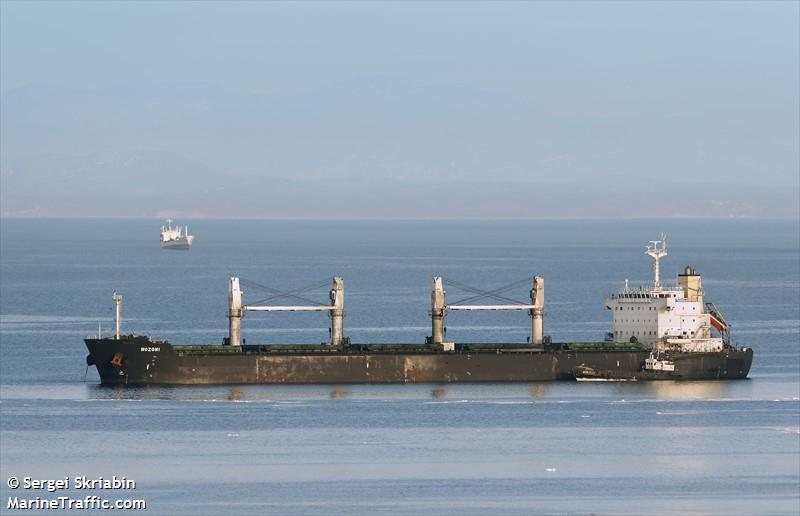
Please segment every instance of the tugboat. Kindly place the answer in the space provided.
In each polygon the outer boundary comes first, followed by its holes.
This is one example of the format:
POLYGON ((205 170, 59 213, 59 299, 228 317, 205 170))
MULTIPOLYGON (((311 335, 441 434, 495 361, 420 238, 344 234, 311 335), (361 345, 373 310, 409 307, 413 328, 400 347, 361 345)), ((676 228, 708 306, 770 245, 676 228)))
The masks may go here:
POLYGON ((599 370, 584 364, 581 364, 575 368, 574 375, 576 380, 580 382, 603 382, 614 381, 618 382, 629 381, 638 381, 634 373, 627 376, 623 376, 619 372, 615 372, 611 370, 599 370))
POLYGON ((722 313, 713 303, 705 302, 700 273, 688 265, 678 277, 676 286, 664 286, 660 280, 660 259, 667 255, 666 235, 662 234, 660 240, 651 241, 644 253, 653 258, 654 283, 631 288, 627 281, 620 291, 606 299, 606 308, 613 312, 613 330, 609 335, 609 341, 639 343, 651 351, 639 371, 622 373, 617 370, 597 370, 580 366, 575 369, 575 378, 581 381, 600 380, 614 381, 635 380, 724 378, 729 376, 728 361, 719 358, 727 358, 730 354, 751 351, 747 348, 737 349, 730 342, 730 327, 722 313))
POLYGON ((190 249, 193 242, 194 236, 189 234, 188 225, 172 227, 170 223, 174 222, 170 219, 165 219, 165 225, 161 227, 160 239, 162 249, 182 250, 186 250, 190 249))

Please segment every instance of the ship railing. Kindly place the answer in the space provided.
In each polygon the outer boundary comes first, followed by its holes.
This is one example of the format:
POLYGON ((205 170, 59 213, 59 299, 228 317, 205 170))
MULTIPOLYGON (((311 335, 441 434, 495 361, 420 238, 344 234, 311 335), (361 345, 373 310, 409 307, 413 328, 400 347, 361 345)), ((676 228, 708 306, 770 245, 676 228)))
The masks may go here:
POLYGON ((643 284, 635 287, 624 287, 617 292, 608 296, 612 299, 623 299, 632 296, 640 298, 653 298, 658 297, 658 293, 684 292, 682 291, 684 290, 674 285, 661 285, 659 289, 656 289, 654 284, 643 284))

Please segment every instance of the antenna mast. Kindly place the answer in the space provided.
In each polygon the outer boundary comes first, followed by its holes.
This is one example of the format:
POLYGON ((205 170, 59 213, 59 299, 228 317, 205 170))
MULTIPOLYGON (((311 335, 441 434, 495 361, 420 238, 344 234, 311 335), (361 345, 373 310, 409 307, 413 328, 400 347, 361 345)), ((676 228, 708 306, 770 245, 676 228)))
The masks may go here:
POLYGON ((651 240, 646 249, 645 254, 651 256, 654 260, 653 268, 654 274, 654 290, 661 290, 660 279, 660 266, 659 262, 662 257, 667 255, 666 234, 662 232, 660 240, 652 241, 651 240))
POLYGON ((114 291, 112 298, 115 304, 115 339, 118 340, 120 339, 121 329, 121 308, 122 296, 118 292, 114 291))

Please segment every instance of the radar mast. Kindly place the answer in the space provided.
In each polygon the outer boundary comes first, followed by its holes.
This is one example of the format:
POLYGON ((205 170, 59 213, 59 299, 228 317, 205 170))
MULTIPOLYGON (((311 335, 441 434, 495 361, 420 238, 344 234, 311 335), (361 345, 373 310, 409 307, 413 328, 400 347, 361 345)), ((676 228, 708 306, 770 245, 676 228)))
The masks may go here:
POLYGON ((653 268, 654 274, 654 290, 661 290, 660 279, 660 266, 659 262, 662 257, 667 255, 666 234, 662 232, 660 240, 652 241, 649 244, 646 249, 645 254, 651 256, 654 260, 653 268))

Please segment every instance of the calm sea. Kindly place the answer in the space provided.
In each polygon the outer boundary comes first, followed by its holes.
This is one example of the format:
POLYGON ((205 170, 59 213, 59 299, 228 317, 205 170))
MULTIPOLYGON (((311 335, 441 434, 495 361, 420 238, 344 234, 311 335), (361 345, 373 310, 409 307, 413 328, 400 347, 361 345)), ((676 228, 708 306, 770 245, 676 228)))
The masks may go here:
MULTIPOLYGON (((8 477, 123 476, 136 481, 136 491, 69 491, 69 495, 146 499, 148 515, 303 514, 800 514, 800 229, 795 221, 415 222, 342 222, 190 221, 196 244, 190 252, 161 251, 157 237, 160 220, 0 220, 0 515, 27 512, 7 509, 9 496, 51 498, 64 494, 8 488, 8 477), (346 279, 346 333, 357 342, 422 342, 429 333, 430 277, 442 274, 451 303, 473 295, 456 284, 488 290, 539 274, 546 278, 545 332, 556 341, 600 341, 611 326, 602 298, 624 284, 651 281, 651 260, 643 254, 644 245, 663 231, 669 234, 669 255, 662 262, 662 276, 671 279, 687 264, 701 271, 707 299, 716 302, 733 326, 734 341, 754 347, 755 357, 749 381, 584 384, 566 383, 355 386, 279 386, 102 388, 94 370, 85 371, 83 335, 113 331, 113 290, 123 294, 123 331, 188 343, 219 343, 226 334, 227 277, 242 277, 247 303, 272 297, 267 287, 284 291, 322 284, 300 296, 326 303, 328 282, 334 274, 346 279)), ((313 314, 247 314, 242 331, 248 342, 316 343, 328 339, 326 316, 313 314)), ((517 313, 453 313, 447 319, 449 340, 524 343, 530 329, 528 317, 517 313)), ((529 286, 523 285, 503 294, 524 301, 529 286)))

